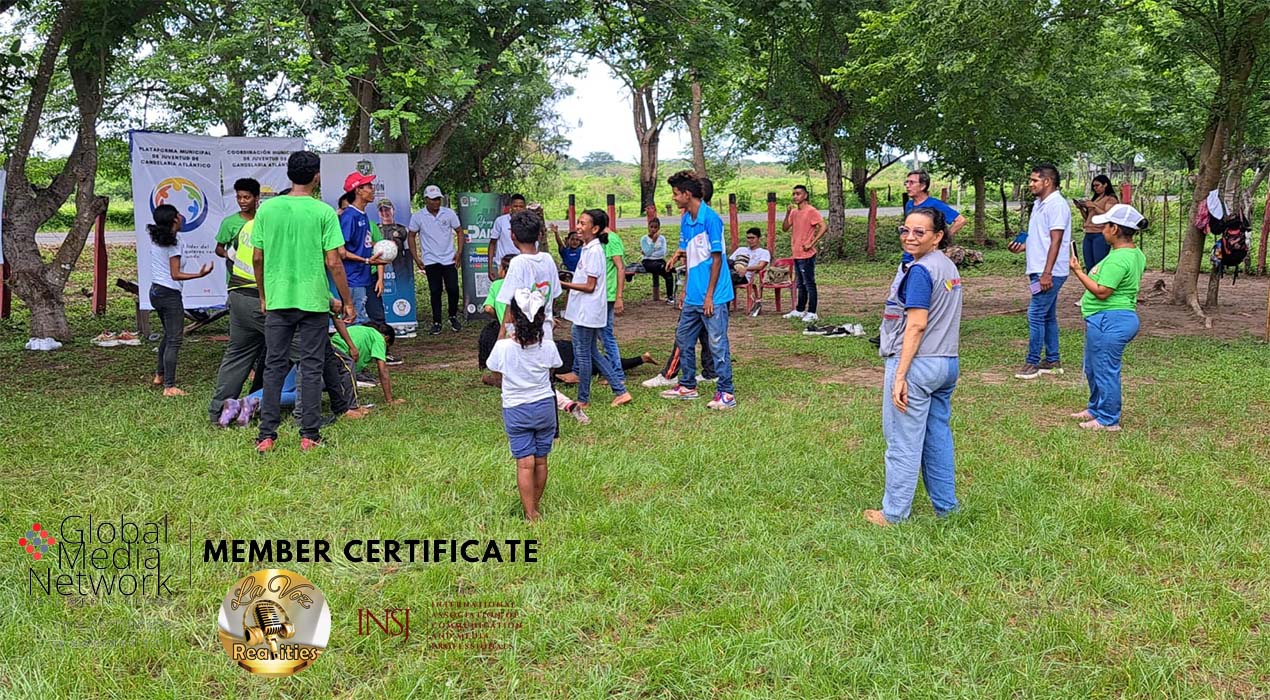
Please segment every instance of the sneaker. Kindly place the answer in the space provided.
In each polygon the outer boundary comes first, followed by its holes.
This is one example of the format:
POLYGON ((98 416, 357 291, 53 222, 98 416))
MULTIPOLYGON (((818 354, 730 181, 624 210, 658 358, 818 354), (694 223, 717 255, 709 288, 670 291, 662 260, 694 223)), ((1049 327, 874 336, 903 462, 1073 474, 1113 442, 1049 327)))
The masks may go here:
POLYGON ((676 379, 665 376, 659 373, 653 377, 642 382, 641 386, 648 388, 652 388, 674 386, 678 383, 676 379))
POLYGON ((1059 375, 1063 374, 1063 369, 1060 361, 1055 361, 1043 360, 1037 367, 1038 371, 1043 374, 1052 374, 1059 375))
POLYGON ((357 374, 355 378, 357 387, 362 388, 373 388, 378 386, 377 378, 364 371, 357 374))
POLYGON ((274 438, 268 437, 270 438, 261 438, 256 440, 255 447, 258 454, 263 454, 270 451, 274 448, 275 442, 274 438))
POLYGON ((818 315, 813 312, 810 312, 803 315, 802 318, 803 321, 809 323, 813 323, 819 320, 818 315))
POLYGON ((824 335, 832 330, 836 329, 838 327, 829 325, 820 326, 813 324, 806 326, 803 332, 804 335, 824 335))
POLYGON ((449 317, 449 321, 452 331, 457 332, 461 331, 461 324, 459 320, 456 316, 449 317))
POLYGON ((390 366, 394 366, 403 364, 403 361, 390 353, 385 353, 385 364, 390 366))
POLYGON ((320 439, 316 440, 305 437, 300 440, 300 448, 301 452, 307 452, 313 449, 322 447, 323 443, 320 439))
POLYGON ((125 330, 116 335, 116 339, 120 345, 137 346, 141 345, 141 338, 133 332, 125 330))
POLYGON ((1080 423, 1079 426, 1084 429, 1096 431, 1118 432, 1122 429, 1119 424, 1107 426, 1100 423, 1094 419, 1080 423))
POLYGON ((838 326, 822 334, 825 337, 835 337, 833 338, 851 337, 851 334, 847 326, 838 326))
POLYGON ((792 319, 803 320, 805 315, 804 312, 793 310, 781 316, 785 319, 792 319))
POLYGON ((1037 365, 1029 364, 1024 364, 1020 370, 1014 374, 1014 378, 1025 379, 1034 379, 1040 376, 1040 371, 1037 365))
POLYGON ((706 404, 707 408, 717 410, 727 410, 735 407, 736 403, 734 394, 723 392, 716 392, 713 399, 706 404))
POLYGON ((260 400, 253 397, 248 397, 240 402, 240 409, 237 418, 237 424, 241 427, 246 427, 252 418, 259 410, 260 400))
POLYGON ((700 374, 696 376, 696 380, 698 384, 703 383, 710 383, 717 382, 717 376, 709 377, 700 374))
POLYGON ((114 347, 120 344, 118 338, 113 332, 107 331, 103 331, 103 332, 91 340, 92 344, 101 347, 114 347))
POLYGON ((228 428, 240 412, 240 402, 236 399, 225 400, 217 421, 217 425, 222 428, 228 428))
POLYGON ((750 307, 749 315, 752 317, 757 317, 761 314, 762 306, 762 300, 756 300, 750 307))
POLYGON ((668 306, 672 306, 672 307, 676 305, 675 299, 671 298, 667 298, 665 302, 668 306))
POLYGON ((670 399, 691 400, 699 398, 699 392, 694 388, 687 388, 676 383, 676 386, 672 389, 661 392, 660 397, 670 399))
POLYGON ((880 340, 881 340, 880 336, 869 337, 869 342, 874 345, 880 347, 880 340))
POLYGON ((573 417, 579 424, 586 425, 591 422, 589 418, 583 410, 582 406, 578 402, 574 401, 568 404, 565 409, 567 413, 573 417))
POLYGON ((429 333, 431 335, 440 335, 442 332, 442 327, 440 323, 433 323, 431 329, 429 333))

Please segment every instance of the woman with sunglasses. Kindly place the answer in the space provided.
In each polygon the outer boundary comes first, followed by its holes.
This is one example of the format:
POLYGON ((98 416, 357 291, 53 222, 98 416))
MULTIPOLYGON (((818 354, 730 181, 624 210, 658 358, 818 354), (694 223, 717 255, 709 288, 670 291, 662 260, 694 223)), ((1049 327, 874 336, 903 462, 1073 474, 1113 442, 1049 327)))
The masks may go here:
POLYGON ((938 517, 945 517, 959 508, 954 486, 954 450, 950 423, 951 399, 959 373, 959 331, 962 308, 962 292, 959 271, 942 251, 951 243, 944 215, 936 208, 918 207, 909 212, 899 230, 902 247, 914 259, 900 266, 887 298, 881 327, 880 352, 886 367, 883 402, 883 431, 887 446, 885 454, 885 488, 881 510, 865 510, 865 520, 883 527, 908 519, 919 474, 938 517))

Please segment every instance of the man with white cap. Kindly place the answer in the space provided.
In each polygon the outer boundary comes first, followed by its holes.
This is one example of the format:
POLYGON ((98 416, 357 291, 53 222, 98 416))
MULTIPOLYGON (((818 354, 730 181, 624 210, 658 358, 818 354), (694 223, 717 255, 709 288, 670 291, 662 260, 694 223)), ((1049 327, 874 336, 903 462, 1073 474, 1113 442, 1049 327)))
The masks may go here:
POLYGON ((424 190, 425 207, 412 215, 408 228, 410 234, 419 236, 416 243, 409 248, 418 268, 424 272, 428 282, 433 323, 430 334, 437 335, 442 332, 441 317, 441 295, 443 286, 447 295, 449 323, 453 331, 458 332, 462 328, 457 315, 459 300, 458 265, 463 247, 463 231, 456 213, 451 209, 441 205, 443 193, 437 185, 428 185, 424 190))

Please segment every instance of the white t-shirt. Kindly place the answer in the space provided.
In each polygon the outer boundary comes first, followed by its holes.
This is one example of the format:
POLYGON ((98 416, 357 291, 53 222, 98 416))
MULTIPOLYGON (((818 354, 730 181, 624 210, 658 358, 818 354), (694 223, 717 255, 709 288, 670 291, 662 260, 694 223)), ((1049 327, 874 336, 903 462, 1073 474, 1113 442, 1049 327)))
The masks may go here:
POLYGON ((607 286, 606 279, 607 261, 604 255, 604 249, 598 239, 594 239, 582 247, 582 253, 572 278, 574 283, 585 284, 588 278, 593 276, 597 278, 596 287, 590 294, 571 289, 568 299, 564 317, 576 325, 588 328, 604 328, 607 324, 607 286))
POLYGON ((559 297, 562 292, 559 280, 559 273, 553 258, 548 253, 518 254, 510 264, 497 298, 498 303, 511 304, 516 290, 527 288, 541 291, 546 299, 545 310, 545 318, 547 322, 544 327, 545 343, 552 340, 552 324, 553 318, 552 301, 559 297))
MULTIPOLYGON (((495 245, 495 262, 496 266, 506 255, 517 255, 521 252, 516 248, 515 241, 512 235, 510 225, 510 214, 504 214, 495 219, 491 229, 490 237, 491 245, 495 245)), ((535 250, 537 247, 537 242, 535 242, 535 250)))
POLYGON ((425 265, 430 264, 453 265, 456 253, 455 244, 456 237, 455 230, 460 227, 460 222, 454 211, 446 207, 440 207, 435 216, 425 208, 413 213, 407 229, 411 232, 418 232, 420 236, 421 255, 425 265))
POLYGON ((1051 273, 1053 277, 1066 277, 1070 274, 1071 209, 1061 191, 1056 190, 1044 199, 1034 204, 1029 222, 1027 238, 1025 242, 1026 266, 1026 274, 1043 273, 1052 241, 1050 232, 1060 228, 1063 232, 1061 246, 1051 273))
POLYGON ((157 285, 180 291, 182 286, 180 282, 173 279, 171 275, 170 258, 183 255, 183 246, 179 238, 177 244, 173 246, 150 245, 151 261, 151 279, 152 285, 157 285))
POLYGON ((555 397, 550 381, 550 371, 563 364, 554 341, 545 336, 541 343, 523 348, 512 337, 496 341, 486 364, 489 370, 502 373, 502 407, 509 408, 555 397))
MULTIPOLYGON (((769 251, 765 248, 761 247, 756 249, 745 247, 738 247, 730 256, 730 260, 735 260, 739 254, 748 256, 748 260, 747 267, 753 267, 763 262, 769 263, 770 266, 771 259, 769 251)), ((752 281, 755 272, 750 271, 745 273, 746 279, 752 281)))

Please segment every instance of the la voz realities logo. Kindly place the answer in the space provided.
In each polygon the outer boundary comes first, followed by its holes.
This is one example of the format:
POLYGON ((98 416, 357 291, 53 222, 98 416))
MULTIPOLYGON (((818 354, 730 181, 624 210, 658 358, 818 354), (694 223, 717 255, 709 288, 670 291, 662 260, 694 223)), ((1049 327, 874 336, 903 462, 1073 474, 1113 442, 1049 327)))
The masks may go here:
POLYGON ((151 194, 151 215, 159 205, 168 204, 174 206, 181 215, 183 220, 181 229, 183 233, 195 230, 206 220, 209 211, 205 195, 192 181, 181 177, 171 177, 158 182, 151 194))
POLYGON ((254 674, 272 677, 290 676, 307 667, 326 650, 331 630, 331 616, 324 594, 304 576, 285 569, 264 569, 250 574, 231 586, 222 602, 218 618, 218 636, 227 655, 238 665, 254 674))

